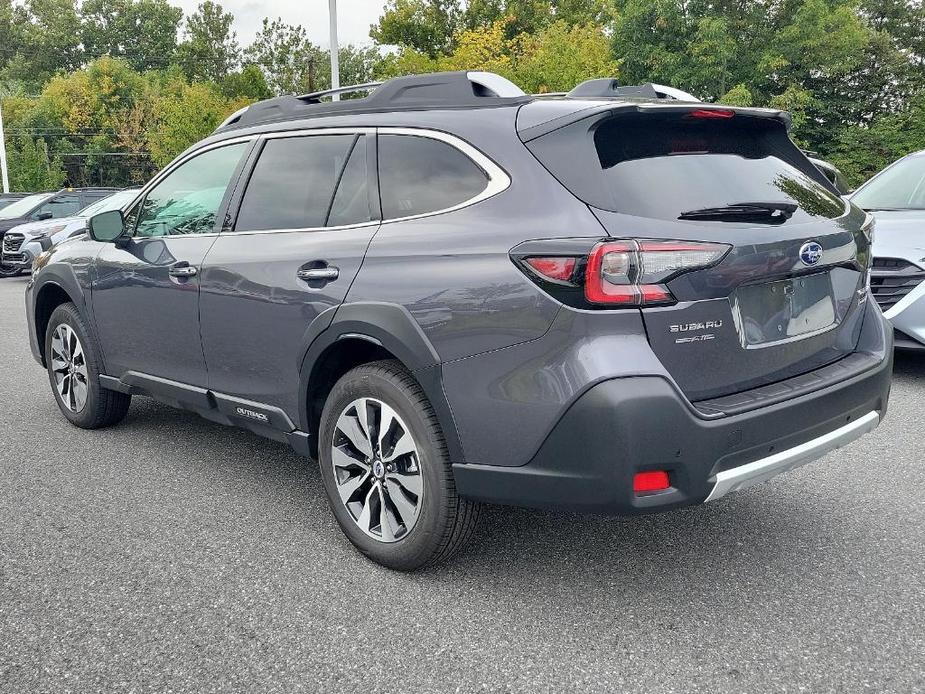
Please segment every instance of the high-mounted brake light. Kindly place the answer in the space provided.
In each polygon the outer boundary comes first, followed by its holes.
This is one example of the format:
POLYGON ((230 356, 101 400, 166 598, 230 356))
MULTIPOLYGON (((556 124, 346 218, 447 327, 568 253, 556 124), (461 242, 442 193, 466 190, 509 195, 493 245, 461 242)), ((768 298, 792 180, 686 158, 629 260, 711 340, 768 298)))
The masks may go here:
POLYGON ((683 273, 708 267, 719 261, 731 247, 723 244, 678 241, 628 240, 613 242, 603 242, 594 247, 589 257, 585 274, 585 298, 591 303, 637 306, 673 303, 675 299, 664 283, 683 273))
POLYGON ((687 114, 690 118, 711 119, 728 119, 734 117, 735 111, 728 109, 698 109, 687 114))

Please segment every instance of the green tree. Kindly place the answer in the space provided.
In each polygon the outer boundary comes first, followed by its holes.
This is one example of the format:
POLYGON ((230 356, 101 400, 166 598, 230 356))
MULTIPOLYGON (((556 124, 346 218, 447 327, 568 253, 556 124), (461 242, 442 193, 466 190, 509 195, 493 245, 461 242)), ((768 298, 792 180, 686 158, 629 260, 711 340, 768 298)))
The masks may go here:
POLYGON ((226 98, 235 99, 245 99, 253 101, 267 99, 273 96, 262 71, 257 65, 248 64, 239 71, 228 74, 219 82, 219 89, 226 98))
POLYGON ((165 166, 184 150, 210 134, 229 115, 244 105, 245 101, 229 101, 209 85, 178 83, 173 92, 160 97, 153 106, 155 124, 148 134, 147 143, 153 162, 159 167, 165 166))
POLYGON ((77 69, 83 63, 84 55, 80 35, 80 21, 75 0, 27 0, 18 11, 14 11, 14 36, 18 36, 19 42, 5 69, 7 78, 18 79, 37 88, 57 72, 77 69))
POLYGON ((244 52, 245 61, 256 65, 261 69, 272 92, 276 94, 293 93, 303 93, 322 88, 328 84, 330 68, 324 59, 324 53, 308 40, 305 30, 299 25, 289 25, 278 19, 271 21, 264 18, 262 28, 255 40, 244 52))
POLYGON ((462 12, 460 0, 389 0, 377 24, 370 26, 370 37, 379 44, 388 45, 397 45, 412 49, 433 58, 451 49, 453 36, 459 27, 462 12))
POLYGON ((225 12, 220 4, 207 0, 199 5, 197 11, 187 18, 185 28, 185 37, 178 49, 177 61, 190 79, 220 81, 232 72, 238 64, 241 52, 234 33, 231 28, 235 17, 229 12, 225 12))
POLYGON ((169 4, 167 0, 85 0, 81 6, 81 26, 80 37, 87 54, 91 59, 105 55, 122 58, 135 70, 164 69, 172 62, 176 50, 178 26, 182 18, 182 10, 169 4))
POLYGON ((33 139, 25 134, 13 139, 12 146, 8 148, 8 169, 11 189, 15 191, 37 191, 60 188, 66 180, 66 174, 63 168, 60 157, 50 157, 47 145, 43 138, 33 139))

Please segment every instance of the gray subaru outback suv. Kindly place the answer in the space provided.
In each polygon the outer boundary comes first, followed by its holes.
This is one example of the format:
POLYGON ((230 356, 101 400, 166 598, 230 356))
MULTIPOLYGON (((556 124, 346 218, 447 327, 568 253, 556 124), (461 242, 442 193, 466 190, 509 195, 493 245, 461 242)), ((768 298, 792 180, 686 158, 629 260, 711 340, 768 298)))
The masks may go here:
POLYGON ((893 337, 869 291, 871 218, 843 200, 789 138, 787 114, 773 110, 728 107, 667 98, 649 85, 630 88, 598 79, 554 99, 529 96, 495 74, 458 72, 393 79, 361 99, 327 102, 320 94, 272 99, 242 110, 154 178, 128 208, 93 217, 89 236, 68 240, 39 257, 26 291, 32 351, 46 370, 60 410, 71 423, 87 429, 115 424, 125 416, 132 395, 146 395, 282 442, 317 461, 335 519, 360 551, 386 566, 408 571, 449 557, 471 535, 482 502, 624 514, 655 512, 709 501, 815 459, 875 428, 887 410, 893 337))

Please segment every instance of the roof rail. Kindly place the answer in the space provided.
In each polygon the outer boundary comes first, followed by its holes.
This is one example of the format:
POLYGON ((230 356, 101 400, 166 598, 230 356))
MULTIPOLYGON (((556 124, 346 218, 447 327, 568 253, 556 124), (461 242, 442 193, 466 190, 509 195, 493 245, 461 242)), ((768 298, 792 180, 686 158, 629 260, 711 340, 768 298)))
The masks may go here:
POLYGON ((215 132, 264 122, 347 113, 358 113, 397 110, 413 110, 435 108, 454 108, 510 105, 531 100, 523 91, 507 79, 493 73, 476 71, 458 71, 399 77, 388 80, 378 85, 370 84, 359 85, 298 96, 282 96, 253 104, 233 114, 217 128, 215 132), (373 90, 367 97, 341 101, 321 102, 323 96, 353 91, 363 91, 369 89, 373 90))
POLYGON ((346 86, 333 89, 318 91, 298 96, 297 98, 308 103, 320 103, 323 97, 355 92, 362 91, 371 91, 384 83, 380 81, 372 82, 346 86))

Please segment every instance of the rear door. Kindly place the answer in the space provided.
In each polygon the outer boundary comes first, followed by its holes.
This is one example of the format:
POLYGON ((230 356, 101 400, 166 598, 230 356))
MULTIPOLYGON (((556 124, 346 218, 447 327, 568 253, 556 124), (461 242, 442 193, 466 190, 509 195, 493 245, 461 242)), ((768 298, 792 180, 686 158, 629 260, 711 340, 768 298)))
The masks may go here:
POLYGON ((240 201, 237 213, 211 249, 203 267, 201 310, 202 339, 211 390, 240 399, 279 407, 294 420, 298 412, 298 389, 301 363, 317 319, 330 324, 334 308, 342 302, 359 269, 368 246, 379 225, 378 201, 370 180, 375 155, 373 130, 336 130, 294 134, 277 134, 266 137, 244 188, 235 194, 240 201))
MULTIPOLYGON (((732 110, 688 109, 619 112, 585 125, 578 147, 556 132, 528 145, 547 167, 589 204, 611 238, 723 243, 730 249, 719 263, 678 276, 666 284, 672 299, 669 305, 641 308, 651 348, 692 401, 740 391, 792 377, 834 361, 854 350, 859 336, 870 253, 863 213, 845 203, 821 174, 790 141, 782 121, 732 110)), ((644 262, 659 263, 659 256, 641 254, 644 262)))

